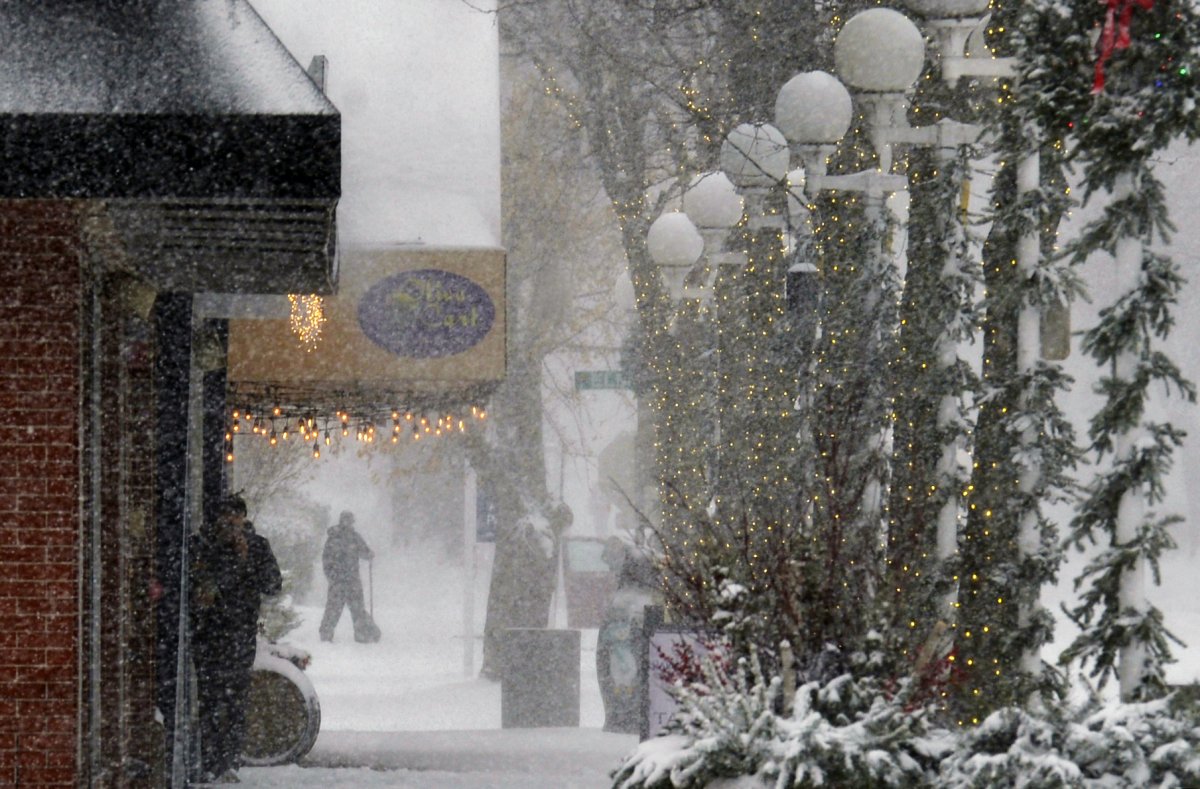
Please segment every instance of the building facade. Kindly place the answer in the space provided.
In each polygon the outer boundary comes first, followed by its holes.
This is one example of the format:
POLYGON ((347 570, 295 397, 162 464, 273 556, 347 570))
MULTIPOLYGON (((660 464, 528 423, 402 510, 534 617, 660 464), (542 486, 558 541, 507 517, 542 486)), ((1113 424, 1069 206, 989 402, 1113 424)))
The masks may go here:
POLYGON ((329 292, 334 285, 335 208, 340 191, 340 115, 246 2, 41 2, 20 0, 0 6, 0 294, 0 401, 4 402, 0 466, 5 521, 0 540, 0 787, 181 785, 177 741, 171 735, 178 676, 183 537, 224 485, 220 448, 225 321, 205 318, 194 309, 195 293, 329 292))

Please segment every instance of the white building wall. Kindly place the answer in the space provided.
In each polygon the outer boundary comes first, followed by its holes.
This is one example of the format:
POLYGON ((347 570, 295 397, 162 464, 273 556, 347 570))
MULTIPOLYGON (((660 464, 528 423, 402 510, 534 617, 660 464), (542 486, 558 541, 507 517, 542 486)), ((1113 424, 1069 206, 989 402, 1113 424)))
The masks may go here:
POLYGON ((327 95, 342 114, 343 193, 338 216, 340 246, 377 248, 397 244, 460 247, 500 247, 500 153, 498 35, 493 0, 468 4, 444 0, 251 0, 252 4, 300 64, 306 68, 314 56, 324 55, 329 61, 327 95))

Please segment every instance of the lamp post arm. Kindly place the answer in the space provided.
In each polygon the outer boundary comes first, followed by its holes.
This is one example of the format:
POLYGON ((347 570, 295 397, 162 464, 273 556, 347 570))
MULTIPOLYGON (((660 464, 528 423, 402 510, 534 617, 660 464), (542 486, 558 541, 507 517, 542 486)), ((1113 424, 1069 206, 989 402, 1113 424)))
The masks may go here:
POLYGON ((960 77, 967 76, 974 77, 1013 78, 1017 75, 1016 66, 1016 58, 1011 57, 993 58, 970 57, 958 55, 943 55, 940 60, 943 80, 950 84, 954 84, 960 77))
POLYGON ((903 175, 884 173, 877 170, 866 170, 846 175, 810 175, 805 180, 805 192, 811 199, 822 191, 829 190, 851 191, 880 196, 905 190, 907 186, 907 178, 903 175))
POLYGON ((894 124, 871 130, 885 145, 906 145, 952 149, 977 143, 984 134, 984 128, 981 124, 965 123, 946 118, 935 124, 915 127, 907 124, 894 124))

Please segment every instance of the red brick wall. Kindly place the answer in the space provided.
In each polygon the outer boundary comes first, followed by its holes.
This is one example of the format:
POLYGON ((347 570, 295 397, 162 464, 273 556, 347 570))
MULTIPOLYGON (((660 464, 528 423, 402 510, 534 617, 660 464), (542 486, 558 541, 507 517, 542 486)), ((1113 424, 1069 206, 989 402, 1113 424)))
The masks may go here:
POLYGON ((43 201, 0 201, 0 787, 76 786, 80 776, 80 698, 80 439, 82 267, 77 215, 69 203, 43 201))

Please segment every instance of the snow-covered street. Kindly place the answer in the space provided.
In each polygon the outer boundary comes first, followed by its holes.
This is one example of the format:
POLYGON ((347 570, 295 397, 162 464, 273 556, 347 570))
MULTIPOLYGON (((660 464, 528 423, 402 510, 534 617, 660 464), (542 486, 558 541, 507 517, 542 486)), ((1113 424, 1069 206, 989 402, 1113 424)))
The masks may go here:
POLYGON ((577 729, 491 730, 428 732, 323 732, 317 745, 301 765, 270 768, 244 768, 240 773, 243 785, 258 787, 417 787, 437 789, 595 789, 611 786, 609 773, 636 744, 636 737, 583 728, 577 729))
MULTIPOLYGON (((607 787, 611 770, 636 746, 637 736, 602 732, 603 710, 595 673, 595 630, 582 631, 580 728, 501 729, 500 683, 477 678, 479 655, 476 645, 473 673, 466 675, 462 632, 464 572, 460 562, 439 558, 427 548, 392 552, 376 541, 379 550, 371 574, 375 615, 383 634, 379 644, 357 644, 352 639, 349 612, 343 614, 333 643, 321 643, 316 630, 322 613, 323 585, 308 604, 297 608, 304 622, 284 640, 313 654, 308 672, 321 702, 322 728, 313 751, 296 766, 242 769, 242 784, 255 787, 446 787, 454 789, 555 789, 607 787)), ((477 576, 477 634, 482 631, 482 611, 487 589, 487 563, 484 551, 477 576)))

